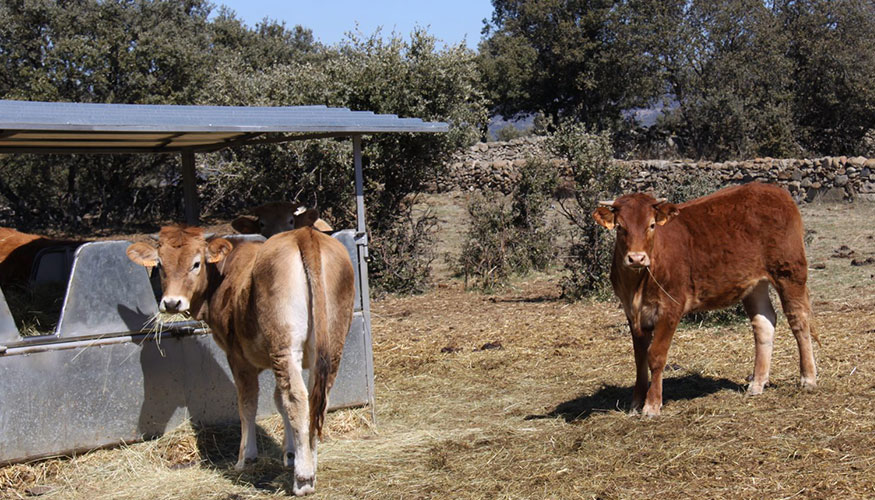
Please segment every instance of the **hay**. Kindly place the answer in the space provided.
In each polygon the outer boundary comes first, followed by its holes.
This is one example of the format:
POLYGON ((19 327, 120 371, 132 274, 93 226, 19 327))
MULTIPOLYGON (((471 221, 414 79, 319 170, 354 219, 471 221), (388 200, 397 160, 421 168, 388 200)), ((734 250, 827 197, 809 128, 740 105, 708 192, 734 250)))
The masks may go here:
MULTIPOLYGON (((779 320, 770 385, 760 397, 746 397, 742 391, 753 366, 753 340, 748 325, 740 323, 688 326, 676 333, 669 356, 662 418, 650 419, 626 415, 634 374, 631 343, 625 319, 614 301, 568 304, 558 299, 558 276, 540 275, 517 282, 491 297, 464 291, 461 283, 450 280, 428 294, 412 297, 392 297, 372 304, 378 426, 371 426, 369 408, 331 412, 326 422, 326 440, 321 444, 316 498, 776 498, 875 498, 875 358, 875 284, 871 268, 853 267, 843 259, 844 268, 811 271, 815 319, 823 344, 815 350, 819 371, 819 388, 812 393, 799 391, 796 346, 785 320, 779 320), (480 349, 487 343, 502 345, 502 349, 480 349)), ((0 496, 25 496, 29 487, 47 485, 57 498, 281 498, 290 491, 291 474, 281 463, 282 423, 277 416, 259 422, 260 461, 242 474, 232 470, 240 437, 238 426, 198 429, 188 425, 157 440, 70 459, 0 468, 0 496)), ((810 244, 810 259, 825 258, 843 241, 863 255, 875 250, 866 237, 875 232, 863 219, 875 219, 875 206, 826 206, 804 207, 805 222, 817 232, 810 244)))
POLYGON ((11 285, 4 288, 3 292, 20 334, 24 337, 53 334, 57 326, 66 291, 66 283, 46 283, 31 286, 19 285, 11 285))

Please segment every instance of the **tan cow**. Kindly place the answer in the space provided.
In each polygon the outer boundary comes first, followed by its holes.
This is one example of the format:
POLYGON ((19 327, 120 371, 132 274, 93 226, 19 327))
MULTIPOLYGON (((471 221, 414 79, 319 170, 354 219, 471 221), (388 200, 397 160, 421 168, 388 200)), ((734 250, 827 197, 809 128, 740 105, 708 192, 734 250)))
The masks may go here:
POLYGON ((160 229, 157 249, 146 243, 133 243, 126 252, 134 262, 147 266, 159 265, 163 293, 159 309, 165 312, 187 312, 208 324, 217 343, 226 353, 236 383, 242 431, 237 470, 257 458, 256 417, 259 372, 271 368, 276 378, 275 403, 284 420, 284 466, 294 466, 294 494, 313 493, 315 485, 317 436, 321 437, 328 392, 333 384, 353 313, 354 285, 353 269, 346 248, 335 239, 311 228, 305 228, 279 234, 263 243, 243 242, 233 246, 227 239, 217 238, 207 241, 201 227, 171 226, 160 229), (302 367, 310 368, 309 391, 302 378, 302 367))
POLYGON ((741 301, 752 324, 755 340, 754 377, 748 388, 748 394, 759 394, 768 382, 776 318, 769 296, 769 284, 776 289, 799 349, 802 387, 808 389, 816 386, 816 369, 811 340, 815 336, 810 323, 811 310, 807 285, 807 263, 803 241, 803 227, 800 214, 788 192, 776 186, 754 183, 724 189, 677 206, 641 193, 625 195, 611 202, 603 202, 593 215, 597 222, 608 229, 616 228, 617 232, 611 274, 613 289, 621 301, 631 330, 637 370, 631 410, 643 409, 644 415, 659 415, 662 404, 662 378, 670 342, 681 317, 687 313, 724 308, 741 301), (652 379, 648 386, 648 368, 652 379))
POLYGON ((31 275, 36 255, 41 250, 52 247, 64 246, 74 248, 86 242, 85 241, 67 240, 58 240, 40 235, 23 233, 11 228, 0 227, 0 284, 19 283, 26 283, 31 275))
POLYGON ((232 227, 237 231, 243 234, 261 234, 267 238, 284 231, 311 226, 323 232, 332 232, 332 227, 319 217, 319 212, 314 209, 307 209, 304 205, 297 202, 270 202, 250 210, 250 215, 243 215, 232 221, 232 227))

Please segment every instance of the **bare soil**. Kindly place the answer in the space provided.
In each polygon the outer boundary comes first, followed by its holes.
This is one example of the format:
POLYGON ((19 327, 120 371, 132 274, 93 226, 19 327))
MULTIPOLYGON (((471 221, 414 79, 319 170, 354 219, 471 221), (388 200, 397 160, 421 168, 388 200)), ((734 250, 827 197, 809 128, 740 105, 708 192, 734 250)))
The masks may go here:
MULTIPOLYGON (((875 204, 816 204, 802 209, 809 236, 810 281, 817 329, 823 344, 816 351, 820 384, 814 392, 799 391, 796 345, 784 320, 778 326, 770 387, 761 396, 747 397, 743 391, 753 366, 753 342, 749 327, 740 323, 679 330, 670 351, 662 417, 650 419, 626 414, 634 378, 631 343, 625 321, 616 301, 567 303, 559 298, 558 273, 530 276, 491 296, 467 291, 445 271, 433 291, 420 296, 387 298, 372 304, 378 423, 372 424, 368 408, 330 413, 328 438, 320 446, 317 498, 875 498, 875 317, 875 265, 851 266, 852 258, 832 256, 844 244, 860 259, 875 255, 875 204)), ((245 473, 233 472, 239 434, 238 428, 200 429, 184 426, 158 440, 66 458, 0 468, 0 497, 19 498, 36 495, 48 498, 196 498, 239 499, 284 497, 291 489, 291 474, 280 466, 281 422, 275 417, 260 421, 262 459, 245 473)), ((452 255, 460 241, 458 194, 457 200, 437 199, 438 215, 449 229, 440 250, 452 255)))

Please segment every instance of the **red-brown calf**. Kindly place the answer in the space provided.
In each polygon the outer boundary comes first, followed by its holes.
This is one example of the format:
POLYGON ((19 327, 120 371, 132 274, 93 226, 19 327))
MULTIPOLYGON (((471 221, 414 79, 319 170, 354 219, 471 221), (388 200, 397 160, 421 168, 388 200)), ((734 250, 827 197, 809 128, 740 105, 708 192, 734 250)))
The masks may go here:
POLYGON ((810 323, 811 310, 807 285, 807 263, 803 241, 804 233, 800 214, 788 192, 776 186, 753 183, 724 189, 707 196, 676 205, 640 193, 625 195, 611 202, 604 202, 592 215, 600 225, 617 231, 611 274, 613 289, 621 301, 631 330, 636 364, 636 381, 633 393, 632 411, 641 409, 646 416, 659 415, 662 404, 662 376, 671 339, 682 316, 688 313, 724 308, 741 301, 752 324, 755 340, 754 377, 748 388, 748 394, 759 394, 768 382, 776 318, 769 296, 769 284, 776 289, 799 349, 802 388, 810 389, 816 386, 816 369, 811 340, 814 335, 810 323))

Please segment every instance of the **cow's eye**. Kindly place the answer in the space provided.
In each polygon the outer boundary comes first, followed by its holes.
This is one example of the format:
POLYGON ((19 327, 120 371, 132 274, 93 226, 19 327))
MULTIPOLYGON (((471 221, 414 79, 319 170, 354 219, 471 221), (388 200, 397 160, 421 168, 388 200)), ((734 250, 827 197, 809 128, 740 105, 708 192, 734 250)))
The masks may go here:
POLYGON ((191 271, 195 271, 199 269, 201 264, 199 260, 197 261, 195 261, 192 266, 191 271))
POLYGON ((290 219, 288 223, 290 226, 294 226, 294 219, 290 219))
POLYGON ((651 222, 650 227, 651 230, 655 229, 656 224, 655 222, 651 222))
POLYGON ((260 227, 265 227, 265 222, 263 220, 259 220, 260 227))

